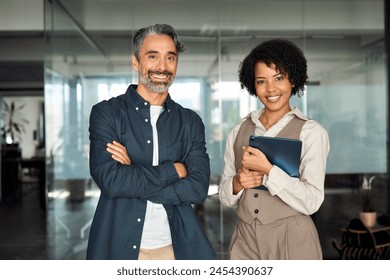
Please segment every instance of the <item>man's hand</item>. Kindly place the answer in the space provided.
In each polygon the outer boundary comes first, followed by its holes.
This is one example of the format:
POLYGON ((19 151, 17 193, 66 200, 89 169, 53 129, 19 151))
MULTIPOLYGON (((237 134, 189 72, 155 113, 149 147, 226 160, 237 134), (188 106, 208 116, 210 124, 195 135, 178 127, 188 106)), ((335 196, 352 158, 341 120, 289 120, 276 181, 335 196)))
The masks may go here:
POLYGON ((110 153, 112 154, 112 158, 116 161, 122 164, 131 165, 131 160, 129 156, 125 147, 118 142, 116 141, 111 142, 113 143, 107 143, 107 147, 106 150, 110 153))
POLYGON ((179 162, 175 162, 177 163, 174 163, 174 166, 178 174, 180 179, 187 177, 187 170, 184 164, 179 162))
MULTIPOLYGON (((128 155, 126 148, 118 142, 116 141, 111 142, 113 143, 108 143, 107 146, 106 150, 110 153, 112 154, 112 158, 116 161, 121 163, 122 164, 131 165, 131 160, 129 156, 128 155)), ((173 164, 178 174, 180 179, 187 177, 187 170, 184 164, 179 162, 177 162, 173 164)))

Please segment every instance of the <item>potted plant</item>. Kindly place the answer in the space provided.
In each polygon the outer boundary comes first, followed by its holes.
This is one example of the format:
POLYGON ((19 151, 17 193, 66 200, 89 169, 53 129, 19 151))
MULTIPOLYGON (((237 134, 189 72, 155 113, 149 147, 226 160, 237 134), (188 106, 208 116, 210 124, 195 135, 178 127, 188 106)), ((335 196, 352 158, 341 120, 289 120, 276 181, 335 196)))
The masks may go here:
POLYGON ((22 111, 25 106, 25 104, 20 105, 16 106, 14 100, 9 104, 3 99, 3 115, 2 138, 2 143, 10 144, 14 144, 18 142, 18 141, 22 139, 22 135, 26 132, 25 125, 29 124, 29 121, 23 117, 22 111))
POLYGON ((368 227, 373 227, 376 223, 376 218, 377 214, 373 203, 372 190, 372 183, 375 178, 375 176, 370 177, 368 180, 366 176, 364 176, 361 191, 361 204, 360 219, 365 226, 368 227))

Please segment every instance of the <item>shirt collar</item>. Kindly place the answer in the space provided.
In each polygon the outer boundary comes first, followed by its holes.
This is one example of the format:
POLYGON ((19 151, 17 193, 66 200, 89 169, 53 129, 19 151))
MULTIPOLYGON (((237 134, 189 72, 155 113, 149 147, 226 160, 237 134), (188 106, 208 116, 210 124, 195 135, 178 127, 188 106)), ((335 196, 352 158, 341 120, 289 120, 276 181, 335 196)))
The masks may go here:
POLYGON ((303 120, 308 120, 308 117, 300 111, 297 107, 293 107, 293 109, 289 112, 286 114, 293 114, 299 118, 303 120))
MULTIPOLYGON (((288 121, 292 119, 294 117, 292 116, 297 116, 299 118, 303 120, 308 120, 308 118, 296 107, 294 107, 282 117, 281 120, 285 120, 288 121)), ((254 124, 255 123, 256 125, 260 125, 262 126, 259 120, 260 115, 263 113, 264 109, 263 107, 262 109, 258 109, 248 114, 246 118, 250 116, 254 124)))
MULTIPOLYGON (((136 110, 138 110, 145 107, 150 107, 150 103, 140 96, 138 92, 136 91, 137 87, 137 85, 135 84, 131 84, 128 88, 126 92, 127 99, 129 102, 128 106, 132 107, 136 110)), ((174 108, 176 103, 172 100, 169 94, 168 95, 166 100, 164 103, 163 108, 166 109, 170 110, 170 109, 174 108)))

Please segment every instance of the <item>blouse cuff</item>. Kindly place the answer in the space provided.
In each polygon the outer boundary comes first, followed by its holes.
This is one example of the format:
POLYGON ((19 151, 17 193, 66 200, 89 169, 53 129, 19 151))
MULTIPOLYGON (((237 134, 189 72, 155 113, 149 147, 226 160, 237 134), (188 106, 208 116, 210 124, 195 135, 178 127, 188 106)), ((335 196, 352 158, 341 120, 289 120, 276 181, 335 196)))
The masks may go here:
POLYGON ((237 205, 239 200, 241 197, 244 190, 245 189, 240 190, 235 196, 233 193, 233 178, 228 181, 224 183, 226 184, 225 186, 227 187, 220 188, 220 195, 221 199, 225 202, 225 204, 231 207, 237 205))
POLYGON ((271 194, 271 195, 275 195, 284 189, 289 183, 291 179, 289 175, 277 166, 274 165, 271 169, 269 173, 269 174, 264 181, 264 185, 268 188, 271 194))

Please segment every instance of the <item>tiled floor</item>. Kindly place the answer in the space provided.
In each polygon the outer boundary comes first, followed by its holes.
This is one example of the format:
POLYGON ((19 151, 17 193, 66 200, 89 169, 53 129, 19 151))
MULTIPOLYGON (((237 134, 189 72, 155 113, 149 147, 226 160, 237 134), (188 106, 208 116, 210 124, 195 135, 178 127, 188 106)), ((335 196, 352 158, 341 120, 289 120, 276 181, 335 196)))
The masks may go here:
MULTIPOLYGON (((23 184, 22 191, 23 195, 20 201, 12 203, 1 202, 0 207, 0 259, 20 260, 25 259, 29 260, 48 259, 48 254, 50 243, 47 237, 51 224, 46 222, 46 214, 41 208, 39 202, 38 185, 33 182, 23 184)), ((347 224, 350 219, 357 217, 359 210, 359 195, 357 189, 353 187, 347 186, 343 188, 332 188, 327 190, 325 201, 316 216, 316 222, 322 244, 324 259, 338 259, 338 254, 331 244, 332 237, 339 242, 341 236, 340 229, 347 224)), ((206 200, 203 207, 199 209, 199 215, 212 244, 217 253, 217 259, 227 259, 227 249, 230 240, 230 236, 237 219, 233 209, 220 206, 217 195, 211 195, 206 200)), ((379 214, 386 212, 389 193, 386 189, 378 187, 376 203, 379 214)), ((68 258, 84 259, 84 254, 79 253, 68 258)))

